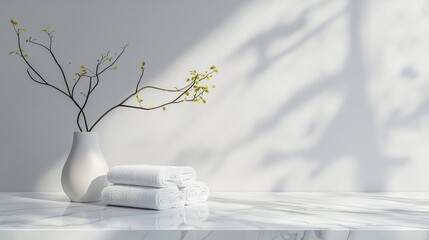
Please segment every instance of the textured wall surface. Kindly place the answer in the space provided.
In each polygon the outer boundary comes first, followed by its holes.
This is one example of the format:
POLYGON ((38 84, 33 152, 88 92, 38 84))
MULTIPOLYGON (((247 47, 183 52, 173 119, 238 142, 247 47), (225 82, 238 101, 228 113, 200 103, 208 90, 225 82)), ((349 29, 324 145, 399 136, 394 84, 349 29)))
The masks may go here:
MULTIPOLYGON (((93 66, 99 54, 108 50, 118 50, 127 42, 130 47, 118 64, 120 70, 107 73, 88 107, 91 123, 111 105, 119 101, 131 91, 138 77, 141 59, 148 64, 143 83, 162 86, 181 86, 190 69, 204 69, 216 64, 221 71, 215 79, 217 87, 208 97, 208 103, 172 106, 165 111, 142 112, 129 109, 116 109, 96 127, 103 152, 110 166, 141 163, 152 164, 189 165, 197 169, 200 179, 206 181, 213 191, 420 191, 429 189, 429 67, 429 4, 425 0, 411 1, 396 0, 392 1, 330 0, 309 1, 293 0, 250 1, 136 1, 93 0, 89 1, 20 0, 1 2, 0 19, 0 191, 61 191, 60 174, 71 144, 77 110, 65 97, 28 79, 23 62, 7 52, 16 49, 16 40, 8 19, 13 18, 28 30, 26 34, 46 41, 40 30, 48 26, 57 30, 53 49, 71 78, 81 65, 93 66)), ((51 59, 40 49, 25 45, 29 58, 52 83, 61 84, 61 75, 51 59)), ((147 101, 156 101, 153 93, 140 94, 147 101)))

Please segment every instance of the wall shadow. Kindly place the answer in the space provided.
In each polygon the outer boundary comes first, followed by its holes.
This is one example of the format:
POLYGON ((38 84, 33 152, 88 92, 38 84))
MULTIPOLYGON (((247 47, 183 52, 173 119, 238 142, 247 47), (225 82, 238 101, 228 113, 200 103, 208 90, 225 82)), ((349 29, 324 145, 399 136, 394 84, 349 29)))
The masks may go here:
MULTIPOLYGON (((269 54, 269 46, 277 41, 294 37, 309 24, 309 18, 318 11, 335 1, 325 0, 307 8, 293 20, 289 22, 279 19, 277 25, 260 32, 256 37, 250 39, 229 56, 228 61, 233 61, 250 51, 255 51, 257 56, 256 62, 247 73, 246 83, 253 83, 272 66, 287 56, 301 49, 311 40, 341 18, 347 17, 347 54, 339 70, 327 76, 323 76, 315 80, 313 84, 296 92, 291 99, 283 100, 279 109, 266 116, 238 140, 230 140, 225 148, 196 149, 192 146, 183 148, 175 159, 175 163, 182 165, 188 164, 195 159, 200 160, 216 154, 217 162, 209 163, 211 175, 221 174, 225 159, 236 151, 247 148, 249 144, 264 137, 264 134, 274 131, 292 112, 303 107, 321 93, 330 90, 335 90, 344 96, 341 107, 327 125, 322 127, 316 123, 308 128, 309 135, 320 129, 323 133, 314 145, 304 150, 294 151, 267 151, 262 158, 258 159, 260 172, 254 173, 259 175, 267 173, 276 168, 281 164, 294 158, 302 158, 316 166, 313 170, 309 180, 315 179, 337 163, 340 158, 349 156, 356 160, 357 172, 355 181, 363 191, 386 191, 389 178, 391 172, 407 162, 407 158, 393 158, 385 156, 381 149, 383 138, 382 129, 376 126, 373 106, 368 97, 369 71, 364 56, 365 50, 362 44, 362 23, 365 13, 366 1, 349 0, 347 8, 334 13, 328 18, 306 33, 295 43, 273 54, 269 54)), ((23 74, 16 78, 6 75, 8 81, 5 85, 13 85, 10 95, 0 87, 1 95, 12 96, 19 92, 25 97, 15 98, 12 106, 1 105, 2 121, 9 124, 0 124, 0 132, 5 143, 0 148, 2 155, 0 173, 10 179, 18 180, 12 184, 8 182, 0 182, 0 188, 4 190, 23 191, 34 190, 37 179, 41 178, 52 165, 58 162, 64 162, 71 145, 76 110, 57 94, 45 89, 46 95, 41 97, 33 91, 35 85, 23 74)), ((199 1, 192 8, 188 5, 180 6, 180 11, 166 3, 158 3, 152 6, 154 10, 141 14, 137 11, 127 13, 127 7, 123 6, 120 13, 132 14, 126 19, 133 19, 126 28, 159 33, 146 39, 143 45, 149 48, 147 53, 152 59, 150 71, 145 77, 145 83, 149 83, 190 49, 234 16, 246 1, 223 1, 219 2, 199 1), (141 27, 150 18, 157 23, 141 27), (210 9, 202 12, 198 11, 194 13, 191 9, 210 9)), ((89 107, 97 114, 104 111, 108 106, 123 98, 133 86, 135 78, 125 82, 115 82, 111 88, 100 88, 100 92, 106 91, 106 98, 101 101, 96 101, 89 107)), ((429 111, 429 105, 426 101, 411 117, 402 120, 399 124, 410 122, 429 111)), ((289 190, 285 178, 276 178, 271 190, 276 191, 289 190)), ((410 78, 415 78, 417 74, 409 68, 400 73, 410 78)), ((181 140, 176 138, 177 132, 164 142, 171 144, 181 140)), ((108 29, 101 29, 107 38, 116 36, 108 29)), ((101 7, 100 12, 110 12, 108 4, 101 7)), ((110 16, 115 21, 123 21, 119 14, 110 16)), ((299 81, 299 79, 289 79, 285 76, 285 88, 288 81, 299 81)), ((0 96, 1 103, 13 98, 0 96)), ((138 6, 137 2, 132 2, 130 8, 138 6)), ((9 20, 0 16, 2 23, 9 20)), ((66 20, 72 22, 77 19, 70 18, 66 20)), ((27 16, 24 8, 22 17, 27 16)))
MULTIPOLYGON (((266 52, 267 46, 277 38, 282 38, 295 32, 305 26, 307 17, 312 11, 305 11, 294 20, 287 24, 280 24, 250 40, 234 54, 240 54, 248 49, 256 49, 260 60, 255 68, 248 73, 249 77, 261 73, 280 58, 296 50, 342 15, 346 16, 347 22, 347 52, 344 62, 337 72, 319 79, 315 83, 299 91, 290 99, 284 101, 279 109, 259 122, 247 135, 243 136, 237 141, 233 141, 217 155, 218 161, 213 165, 210 171, 213 175, 221 173, 225 158, 238 150, 246 147, 250 143, 262 137, 265 133, 273 131, 291 112, 301 107, 316 96, 327 90, 333 90, 341 92, 344 97, 341 107, 335 115, 324 128, 323 132, 314 145, 304 150, 292 151, 275 151, 267 152, 259 161, 260 172, 254 173, 259 175, 278 168, 279 164, 293 158, 299 157, 314 163, 315 167, 312 172, 309 180, 314 179, 343 157, 352 157, 356 163, 357 169, 354 181, 362 191, 385 191, 388 187, 389 177, 391 172, 407 162, 407 158, 397 158, 385 156, 382 152, 380 145, 383 141, 380 129, 376 126, 373 105, 368 101, 367 88, 369 82, 368 71, 363 54, 365 50, 362 44, 362 23, 366 1, 350 0, 346 9, 333 15, 315 29, 309 32, 291 47, 283 50, 271 57, 267 57, 266 52)), ((276 179, 271 191, 284 191, 288 189, 285 178, 276 179)), ((309 128, 309 134, 320 126, 316 125, 309 128)), ((183 151, 185 158, 190 152, 183 151)))
POLYGON ((281 19, 279 19, 277 24, 273 25, 274 26, 259 33, 254 37, 246 42, 234 52, 230 55, 229 60, 233 60, 248 51, 257 51, 257 62, 247 74, 250 83, 252 83, 258 76, 262 74, 273 64, 285 56, 297 50, 335 21, 345 13, 342 11, 338 12, 333 15, 319 24, 318 27, 306 33, 300 40, 288 47, 272 55, 269 52, 269 47, 277 40, 290 38, 308 25, 308 18, 312 13, 317 11, 332 2, 332 0, 324 0, 326 1, 321 1, 303 10, 297 18, 289 22, 286 22, 281 19))

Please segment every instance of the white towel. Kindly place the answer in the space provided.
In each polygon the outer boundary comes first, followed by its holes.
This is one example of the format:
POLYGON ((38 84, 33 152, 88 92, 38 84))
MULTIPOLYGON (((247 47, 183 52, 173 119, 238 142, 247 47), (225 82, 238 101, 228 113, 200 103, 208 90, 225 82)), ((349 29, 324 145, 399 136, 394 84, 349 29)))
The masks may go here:
POLYGON ((136 185, 141 186, 156 187, 158 188, 174 186, 179 187, 185 187, 190 185, 194 183, 196 178, 196 173, 194 169, 190 167, 166 166, 142 165, 126 165, 124 166, 118 166, 111 168, 107 175, 108 181, 115 184, 136 185))
POLYGON ((116 185, 112 185, 107 187, 103 189, 102 194, 102 202, 111 205, 142 208, 154 209, 159 210, 168 209, 174 207, 179 207, 184 206, 184 200, 182 192, 176 187, 160 188, 152 188, 137 186, 116 185))
POLYGON ((190 205, 203 202, 207 200, 209 196, 209 190, 207 185, 203 182, 195 182, 195 183, 189 186, 181 188, 180 189, 184 195, 185 205, 190 205))

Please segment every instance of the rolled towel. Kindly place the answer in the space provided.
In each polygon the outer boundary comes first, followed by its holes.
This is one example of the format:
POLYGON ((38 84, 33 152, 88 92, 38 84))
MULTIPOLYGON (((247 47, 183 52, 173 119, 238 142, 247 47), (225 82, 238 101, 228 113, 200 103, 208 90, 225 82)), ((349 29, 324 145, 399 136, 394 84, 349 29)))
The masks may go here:
POLYGON ((190 167, 170 166, 139 165, 127 165, 123 166, 118 166, 111 168, 107 175, 108 181, 115 184, 121 184, 143 186, 162 188, 163 187, 169 187, 173 186, 178 187, 185 187, 190 185, 194 183, 196 179, 196 173, 194 169, 190 167))
POLYGON ((195 182, 195 183, 191 185, 186 187, 180 188, 180 190, 183 194, 184 195, 185 205, 190 205, 206 201, 208 199, 209 195, 209 190, 207 185, 203 182, 195 182))
POLYGON ((167 209, 174 207, 179 207, 184 206, 184 199, 183 194, 177 187, 159 188, 153 188, 137 186, 116 185, 112 185, 107 187, 103 189, 102 194, 102 202, 106 204, 113 205, 129 207, 145 208, 152 209, 160 210, 167 209))

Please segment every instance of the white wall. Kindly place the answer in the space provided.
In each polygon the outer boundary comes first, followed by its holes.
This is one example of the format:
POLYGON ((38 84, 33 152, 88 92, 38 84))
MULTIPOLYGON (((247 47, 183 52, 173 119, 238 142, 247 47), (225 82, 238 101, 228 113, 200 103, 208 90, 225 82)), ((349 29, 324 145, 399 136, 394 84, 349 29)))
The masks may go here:
MULTIPOLYGON (((191 104, 171 107, 166 111, 145 112, 122 109, 115 110, 97 127, 103 152, 110 165, 147 163, 153 164, 190 165, 196 168, 200 178, 208 183, 213 191, 421 191, 429 189, 428 171, 429 167, 429 4, 425 1, 297 0, 245 1, 136 1, 93 0, 89 1, 20 0, 2 2, 0 10, 0 122, 0 191, 60 191, 60 173, 71 144, 77 110, 60 94, 32 82, 26 77, 24 64, 16 57, 7 56, 8 51, 16 49, 15 36, 9 23, 9 18, 14 18, 34 36, 43 39, 39 29, 51 27, 57 30, 54 49, 63 64, 74 62, 66 70, 70 77, 82 65, 90 66, 101 52, 130 43, 130 48, 119 64, 120 70, 107 75, 89 107, 91 122, 109 106, 119 101, 133 88, 142 58, 148 62, 145 83, 163 86, 179 86, 187 76, 187 71, 194 68, 202 70, 214 64, 221 70, 215 80, 218 87, 209 97, 206 105, 191 104)), ((52 61, 38 49, 28 47, 29 57, 52 81, 60 84, 60 76, 52 61)))

